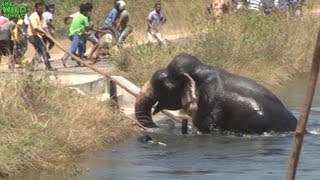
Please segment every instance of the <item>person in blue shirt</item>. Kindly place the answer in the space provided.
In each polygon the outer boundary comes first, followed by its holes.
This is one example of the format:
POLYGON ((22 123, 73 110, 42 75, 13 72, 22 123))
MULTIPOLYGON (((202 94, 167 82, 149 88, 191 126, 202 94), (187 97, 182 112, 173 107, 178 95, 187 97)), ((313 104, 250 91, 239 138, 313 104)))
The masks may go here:
POLYGON ((104 25, 105 27, 109 27, 114 26, 114 22, 119 13, 118 10, 117 5, 118 7, 117 2, 120 0, 115 0, 114 3, 114 7, 110 12, 106 19, 105 20, 104 25))

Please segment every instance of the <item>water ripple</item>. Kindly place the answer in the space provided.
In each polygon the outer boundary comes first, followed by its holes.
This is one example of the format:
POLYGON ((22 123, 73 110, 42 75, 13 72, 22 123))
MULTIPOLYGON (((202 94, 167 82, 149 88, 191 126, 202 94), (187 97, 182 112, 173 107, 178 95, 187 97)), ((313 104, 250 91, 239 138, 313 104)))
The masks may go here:
POLYGON ((150 171, 151 173, 162 174, 179 175, 192 175, 203 174, 201 175, 207 174, 211 174, 216 173, 219 171, 211 170, 153 170, 155 171, 150 171))

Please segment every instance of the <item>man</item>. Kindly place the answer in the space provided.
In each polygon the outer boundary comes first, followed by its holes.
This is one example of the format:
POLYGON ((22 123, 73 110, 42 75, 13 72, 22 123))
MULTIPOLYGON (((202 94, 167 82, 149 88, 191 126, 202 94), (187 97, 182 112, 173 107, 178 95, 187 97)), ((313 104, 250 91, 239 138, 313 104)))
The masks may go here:
MULTIPOLYGON (((78 11, 64 18, 64 23, 67 25, 71 24, 74 18, 82 13, 79 12, 81 11, 78 11)), ((89 23, 90 23, 91 19, 91 16, 93 8, 93 4, 91 3, 85 3, 87 4, 83 4, 87 7, 88 13, 87 15, 89 23)))
MULTIPOLYGON (((98 43, 92 47, 90 52, 88 58, 89 59, 93 61, 92 63, 96 63, 97 62, 101 52, 99 51, 103 51, 103 47, 104 49, 112 40, 111 38, 107 39, 108 38, 104 35, 105 36, 100 37, 98 43), (108 40, 106 40, 100 39, 103 37, 108 40)), ((114 0, 114 7, 106 18, 104 22, 104 26, 101 30, 111 29, 113 33, 114 32, 117 33, 115 29, 116 25, 116 24, 115 20, 120 16, 118 16, 120 12, 118 12, 119 6, 118 0, 114 0)))
POLYGON ((286 0, 288 1, 287 3, 289 14, 289 15, 298 17, 303 15, 301 14, 303 13, 302 10, 303 5, 305 2, 305 0, 286 0))
POLYGON ((160 3, 156 3, 153 11, 150 12, 147 18, 147 30, 148 42, 151 42, 153 39, 153 37, 156 38, 159 43, 165 45, 165 41, 162 38, 162 36, 160 32, 160 27, 166 22, 166 18, 165 20, 164 16, 161 11, 161 5, 160 3))
MULTIPOLYGON (((53 15, 55 11, 55 5, 53 4, 48 4, 46 7, 46 12, 43 13, 43 15, 45 19, 48 31, 53 38, 53 34, 55 30, 55 28, 53 24, 53 15)), ((51 50, 54 46, 54 42, 52 40, 45 36, 43 39, 45 44, 49 43, 48 50, 51 50)))
MULTIPOLYGON (((84 41, 82 35, 90 30, 90 26, 88 18, 89 11, 88 6, 85 5, 87 4, 81 4, 80 7, 80 14, 74 17, 71 24, 69 31, 69 37, 72 41, 72 44, 68 51, 70 53, 75 54, 78 49, 78 54, 80 58, 83 58, 83 56, 85 52, 85 48, 84 41)), ((64 67, 68 67, 66 65, 66 61, 69 57, 69 53, 68 55, 67 52, 61 60, 63 64, 64 67)), ((78 66, 81 66, 81 63, 77 62, 78 66)))
MULTIPOLYGON (((30 23, 28 14, 29 12, 29 4, 27 3, 22 3, 23 6, 25 6, 27 11, 26 12, 23 19, 22 29, 24 37, 27 38, 28 36, 28 27, 30 23)), ((26 47, 27 45, 27 40, 26 42, 26 47)))
POLYGON ((234 0, 212 0, 211 3, 209 3, 207 7, 207 11, 212 18, 213 16, 213 19, 219 21, 222 15, 228 12, 232 6, 234 2, 234 0))
POLYGON ((116 24, 114 24, 115 22, 115 20, 119 13, 117 9, 119 8, 116 6, 120 5, 118 3, 119 0, 115 0, 114 3, 114 7, 110 12, 106 19, 105 18, 104 26, 106 27, 110 27, 116 24))
POLYGON ((45 7, 45 5, 41 2, 35 3, 35 7, 36 11, 30 15, 29 19, 30 23, 28 27, 28 39, 35 49, 37 53, 33 58, 32 60, 32 64, 34 65, 38 55, 42 56, 47 70, 51 71, 54 70, 51 65, 49 61, 49 54, 47 51, 47 49, 42 37, 46 33, 45 29, 47 28, 43 14, 45 7))
POLYGON ((14 69, 14 65, 13 48, 13 40, 12 42, 11 37, 13 34, 13 30, 15 27, 18 20, 17 18, 13 19, 10 19, 9 21, 2 25, 2 26, 0 29, 0 59, 2 55, 9 55, 8 68, 10 69, 14 69))
POLYGON ((1 11, 0 13, 0 29, 7 21, 8 23, 9 19, 5 17, 1 14, 1 11))
POLYGON ((119 48, 123 48, 124 46, 124 42, 128 36, 132 31, 133 28, 132 28, 131 24, 130 15, 126 9, 126 3, 123 1, 121 0, 117 2, 118 4, 118 9, 117 9, 119 13, 119 18, 120 19, 116 20, 116 28, 117 30, 120 34, 118 41, 118 46, 119 48))
MULTIPOLYGON (((88 40, 94 45, 96 45, 98 43, 98 39, 93 33, 87 32, 83 35, 86 38, 83 38, 84 50, 85 53, 86 51, 86 41, 88 40)), ((92 29, 96 31, 100 31, 99 30, 94 28, 94 24, 91 20, 91 16, 93 8, 93 4, 91 3, 87 3, 82 5, 86 6, 88 12, 86 16, 87 16, 90 25, 90 29, 92 29)), ((65 24, 69 24, 72 23, 73 19, 79 15, 81 14, 80 11, 77 12, 70 15, 64 19, 65 24)))
POLYGON ((24 36, 23 27, 23 20, 21 17, 17 22, 15 27, 13 30, 13 34, 12 34, 14 46, 13 52, 15 63, 20 64, 21 64, 23 58, 25 53, 27 50, 27 37, 24 36))

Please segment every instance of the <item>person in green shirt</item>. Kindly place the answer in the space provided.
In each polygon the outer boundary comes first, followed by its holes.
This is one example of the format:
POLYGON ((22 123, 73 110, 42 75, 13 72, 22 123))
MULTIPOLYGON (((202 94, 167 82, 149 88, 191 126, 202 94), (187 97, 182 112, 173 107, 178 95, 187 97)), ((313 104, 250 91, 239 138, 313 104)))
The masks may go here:
MULTIPOLYGON (((88 17, 89 10, 86 4, 81 4, 80 7, 80 14, 73 18, 69 31, 69 37, 71 41, 72 39, 72 44, 68 51, 70 53, 75 54, 78 49, 78 54, 80 58, 82 58, 85 52, 85 46, 84 42, 83 37, 82 35, 90 30, 90 26, 87 15, 88 17)), ((66 65, 66 61, 69 57, 69 55, 70 54, 66 53, 61 60, 63 64, 64 67, 68 67, 66 65)), ((78 61, 77 63, 79 67, 81 65, 78 61)))

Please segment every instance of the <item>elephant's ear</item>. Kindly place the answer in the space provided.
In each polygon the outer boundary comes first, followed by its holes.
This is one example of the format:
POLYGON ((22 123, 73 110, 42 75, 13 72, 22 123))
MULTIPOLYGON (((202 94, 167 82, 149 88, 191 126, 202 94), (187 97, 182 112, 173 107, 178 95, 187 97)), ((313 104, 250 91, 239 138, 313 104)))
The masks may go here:
POLYGON ((197 110, 198 109, 196 91, 196 84, 195 82, 188 74, 184 73, 183 74, 185 81, 185 85, 184 90, 182 94, 181 101, 183 108, 186 112, 188 115, 192 117, 193 115, 197 110))

